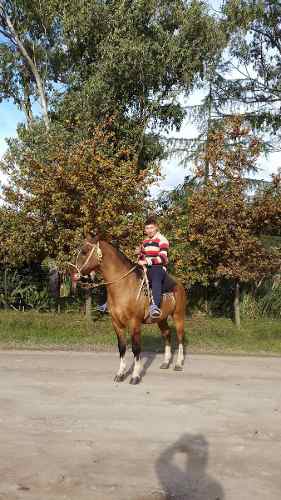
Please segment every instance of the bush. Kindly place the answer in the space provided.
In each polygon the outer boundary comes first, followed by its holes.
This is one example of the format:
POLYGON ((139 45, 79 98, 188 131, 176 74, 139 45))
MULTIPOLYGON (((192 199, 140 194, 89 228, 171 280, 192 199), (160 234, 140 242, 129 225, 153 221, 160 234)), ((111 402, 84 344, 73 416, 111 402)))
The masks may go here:
POLYGON ((265 317, 275 318, 277 319, 281 318, 281 284, 272 287, 265 296, 260 299, 259 304, 260 309, 261 307, 262 316, 265 317))
POLYGON ((41 269, 36 269, 36 272, 29 269, 17 270, 10 268, 6 268, 0 270, 0 307, 17 309, 21 310, 28 309, 47 310, 51 305, 52 299, 49 294, 47 276, 41 269))
POLYGON ((281 284, 274 284, 267 282, 259 292, 256 296, 250 293, 245 294, 241 303, 241 313, 244 318, 253 319, 264 318, 281 319, 281 284))
POLYGON ((241 300, 240 310, 242 318, 253 319, 257 319, 261 317, 262 316, 261 312, 261 308, 258 300, 250 293, 245 293, 243 297, 242 302, 241 300))

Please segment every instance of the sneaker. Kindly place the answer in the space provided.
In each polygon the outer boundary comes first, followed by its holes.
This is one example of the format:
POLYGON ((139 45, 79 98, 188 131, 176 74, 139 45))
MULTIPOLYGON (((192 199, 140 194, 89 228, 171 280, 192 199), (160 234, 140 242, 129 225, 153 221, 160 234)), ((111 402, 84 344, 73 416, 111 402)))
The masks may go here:
POLYGON ((161 315, 161 311, 155 304, 151 304, 153 305, 150 305, 149 309, 150 317, 153 319, 159 318, 161 315))
POLYGON ((104 314, 107 312, 107 303, 106 303, 102 305, 98 305, 96 308, 98 311, 104 314))

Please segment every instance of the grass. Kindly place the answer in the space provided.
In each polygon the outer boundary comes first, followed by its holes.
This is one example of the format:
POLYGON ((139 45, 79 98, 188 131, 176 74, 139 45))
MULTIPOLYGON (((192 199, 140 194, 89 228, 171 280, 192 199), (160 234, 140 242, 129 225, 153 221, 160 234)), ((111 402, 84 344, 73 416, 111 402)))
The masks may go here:
MULTIPOLYGON (((116 339, 108 316, 101 317, 92 323, 87 322, 86 318, 74 313, 64 313, 60 314, 29 312, 14 312, 0 311, 0 348, 5 349, 21 348, 28 349, 64 349, 87 350, 117 350, 116 339)), ((224 318, 210 318, 200 317, 186 320, 186 335, 188 352, 208 353, 257 354, 270 354, 281 355, 281 320, 243 320, 241 331, 237 331, 231 320, 224 318)), ((144 351, 162 352, 162 344, 157 326, 146 325, 143 329, 142 343, 144 351)))

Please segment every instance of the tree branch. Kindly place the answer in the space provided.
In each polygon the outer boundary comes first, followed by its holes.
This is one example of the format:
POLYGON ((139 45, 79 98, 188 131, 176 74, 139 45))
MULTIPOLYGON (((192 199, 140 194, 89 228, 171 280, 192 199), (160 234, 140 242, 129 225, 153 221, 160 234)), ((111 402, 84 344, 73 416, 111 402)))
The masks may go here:
MULTIPOLYGON (((26 60, 34 76, 36 83, 37 89, 39 96, 43 115, 43 119, 45 124, 46 129, 49 130, 50 126, 49 115, 48 117, 47 101, 43 83, 37 68, 31 57, 29 55, 26 49, 20 39, 8 14, 4 10, 3 6, 0 2, 0 10, 2 11, 2 15, 13 39, 25 60, 26 60)), ((8 36, 8 38, 12 38, 8 36)))

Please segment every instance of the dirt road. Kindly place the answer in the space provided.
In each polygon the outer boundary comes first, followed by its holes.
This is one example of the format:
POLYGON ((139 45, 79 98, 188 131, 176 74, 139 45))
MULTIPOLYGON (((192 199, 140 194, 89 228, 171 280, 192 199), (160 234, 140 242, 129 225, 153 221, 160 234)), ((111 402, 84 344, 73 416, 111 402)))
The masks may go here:
POLYGON ((281 358, 187 356, 184 373, 159 370, 160 358, 143 357, 146 373, 140 386, 132 386, 126 381, 116 386, 112 380, 119 361, 117 355, 107 354, 63 352, 0 352, 0 500, 176 500, 281 500, 281 358))

